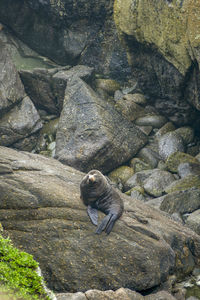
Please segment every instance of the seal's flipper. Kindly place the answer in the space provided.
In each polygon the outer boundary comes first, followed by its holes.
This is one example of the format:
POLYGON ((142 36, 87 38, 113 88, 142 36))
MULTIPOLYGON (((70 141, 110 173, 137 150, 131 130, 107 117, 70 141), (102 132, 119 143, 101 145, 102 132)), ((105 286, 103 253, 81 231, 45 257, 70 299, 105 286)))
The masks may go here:
POLYGON ((92 208, 89 204, 87 207, 87 212, 89 216, 92 223, 96 226, 98 225, 98 210, 94 208, 92 208))
POLYGON ((110 220, 112 216, 113 215, 109 214, 105 216, 100 224, 97 228, 96 232, 97 234, 101 234, 101 233, 106 227, 110 220))
POLYGON ((114 225, 116 220, 117 220, 118 216, 115 214, 113 215, 112 215, 106 227, 105 233, 106 232, 108 235, 110 233, 114 225))

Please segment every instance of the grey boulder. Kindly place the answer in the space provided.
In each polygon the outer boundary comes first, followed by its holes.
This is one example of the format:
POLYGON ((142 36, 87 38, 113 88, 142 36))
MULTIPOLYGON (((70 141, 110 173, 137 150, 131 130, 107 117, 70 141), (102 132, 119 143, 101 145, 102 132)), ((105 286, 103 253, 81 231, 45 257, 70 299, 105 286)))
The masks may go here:
MULTIPOLYGON (((200 237, 189 229, 167 218, 163 213, 153 209, 143 203, 121 193, 125 206, 125 211, 120 220, 118 220, 112 232, 108 236, 104 234, 94 235, 95 227, 91 223, 87 214, 86 209, 80 200, 79 186, 84 174, 68 166, 62 165, 59 161, 34 154, 16 151, 0 146, 0 168, 1 172, 0 181, 0 221, 4 229, 5 234, 10 236, 15 246, 34 255, 35 259, 39 262, 46 282, 51 289, 61 292, 84 292, 90 289, 109 290, 115 290, 125 286, 136 291, 144 291, 158 286, 166 281, 171 274, 184 277, 191 272, 200 254, 200 237)), ((99 219, 103 215, 99 213, 99 219)))
POLYGON ((130 122, 125 119, 116 111, 111 103, 100 98, 84 81, 77 77, 73 77, 68 81, 63 108, 59 122, 56 138, 56 157, 62 162, 82 171, 88 171, 95 168, 104 172, 108 172, 132 158, 147 141, 147 136, 130 122))

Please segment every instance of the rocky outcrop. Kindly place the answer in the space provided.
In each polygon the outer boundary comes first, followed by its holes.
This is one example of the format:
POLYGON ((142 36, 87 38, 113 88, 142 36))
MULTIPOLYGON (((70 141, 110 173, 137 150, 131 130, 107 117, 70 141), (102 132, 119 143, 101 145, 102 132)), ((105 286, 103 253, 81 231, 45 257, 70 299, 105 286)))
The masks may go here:
POLYGON ((1 49, 0 60, 1 69, 0 74, 1 81, 0 86, 0 145, 7 146, 13 145, 17 142, 36 133, 40 129, 42 128, 42 124, 38 113, 34 105, 30 99, 25 93, 24 88, 17 71, 10 52, 10 48, 4 35, 0 33, 0 45, 1 49))
POLYGON ((65 94, 64 104, 60 119, 56 137, 56 156, 59 160, 80 170, 85 171, 92 169, 98 169, 104 172, 110 171, 115 167, 127 161, 133 157, 147 141, 146 135, 132 123, 122 117, 114 108, 114 104, 110 103, 99 97, 84 81, 77 77, 72 78, 68 82, 67 88, 65 94))
POLYGON ((200 92, 199 87, 199 49, 200 41, 199 36, 200 30, 198 17, 200 10, 200 4, 196 1, 167 1, 163 0, 158 2, 154 1, 143 0, 135 1, 129 0, 125 2, 121 0, 116 0, 114 6, 114 12, 115 20, 120 36, 127 48, 130 63, 132 66, 133 73, 139 81, 140 85, 146 92, 154 98, 155 103, 158 108, 170 116, 171 120, 179 124, 185 124, 191 121, 190 114, 195 112, 188 104, 187 100, 199 110, 199 96, 200 92))
POLYGON ((86 66, 78 65, 70 69, 69 66, 57 68, 48 69, 40 68, 36 68, 32 70, 21 70, 20 74, 26 91, 30 96, 37 109, 42 109, 46 111, 51 114, 60 115, 63 107, 63 103, 65 95, 65 90, 69 79, 74 76, 81 78, 86 81, 91 80, 93 70, 94 69, 86 66))
POLYGON ((9 234, 16 246, 32 254, 39 262, 46 281, 49 287, 55 290, 72 292, 79 291, 85 291, 89 289, 98 289, 102 290, 111 289, 115 290, 121 287, 127 287, 134 290, 141 291, 154 288, 165 283, 173 273, 176 278, 187 276, 198 263, 200 252, 200 239, 197 234, 166 217, 163 213, 150 208, 140 201, 121 194, 125 204, 125 211, 122 217, 116 224, 111 235, 94 235, 94 228, 87 215, 86 210, 79 198, 79 185, 84 174, 53 159, 46 158, 42 156, 0 147, 1 160, 0 165, 0 219, 5 233, 9 234))
POLYGON ((1 80, 0 91, 1 98, 0 105, 0 110, 1 116, 3 112, 7 111, 22 100, 25 96, 25 93, 23 85, 17 72, 14 64, 13 63, 7 47, 1 39, 0 42, 0 46, 1 50, 0 57, 0 64, 1 68, 0 79, 1 80))
POLYGON ((130 74, 130 70, 127 61, 125 52, 119 42, 116 30, 112 18, 113 0, 103 0, 92 2, 86 0, 66 1, 63 0, 59 1, 40 1, 38 0, 18 1, 14 3, 10 1, 1 1, 0 6, 0 21, 6 25, 24 42, 31 48, 39 53, 62 65, 73 65, 79 63, 95 67, 97 72, 120 78, 125 78, 130 74), (123 65, 123 71, 120 70, 123 65))

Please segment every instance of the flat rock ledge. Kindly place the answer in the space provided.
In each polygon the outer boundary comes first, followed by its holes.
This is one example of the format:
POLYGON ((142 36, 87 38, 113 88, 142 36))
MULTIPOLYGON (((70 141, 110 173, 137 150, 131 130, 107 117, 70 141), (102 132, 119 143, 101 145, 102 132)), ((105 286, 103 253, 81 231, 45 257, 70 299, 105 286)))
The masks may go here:
POLYGON ((10 236, 15 246, 34 255, 34 257, 39 263, 46 281, 49 288, 60 293, 65 292, 75 293, 96 289, 103 291, 108 290, 116 290, 122 287, 140 292, 160 286, 166 282, 172 274, 177 279, 186 277, 199 264, 200 250, 200 235, 168 218, 164 213, 150 207, 139 201, 122 194, 125 205, 125 212, 114 228, 110 235, 103 234, 99 235, 94 234, 95 228, 90 222, 85 209, 80 200, 79 184, 84 174, 53 159, 30 153, 16 151, 5 147, 0 147, 0 218, 5 234, 10 236))

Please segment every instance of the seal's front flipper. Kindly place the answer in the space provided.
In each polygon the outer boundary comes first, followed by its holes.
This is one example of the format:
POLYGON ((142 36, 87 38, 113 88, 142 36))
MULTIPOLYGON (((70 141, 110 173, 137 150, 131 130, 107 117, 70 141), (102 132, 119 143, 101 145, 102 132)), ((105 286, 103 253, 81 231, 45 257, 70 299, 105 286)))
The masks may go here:
POLYGON ((97 234, 101 234, 101 233, 106 227, 108 223, 109 225, 109 222, 112 216, 113 215, 109 214, 105 216, 100 224, 97 228, 96 232, 97 234))
POLYGON ((110 233, 114 225, 116 220, 117 220, 118 216, 115 214, 113 215, 112 215, 106 227, 105 233, 106 232, 108 235, 110 233))
POLYGON ((89 216, 92 223, 96 226, 98 225, 98 210, 94 208, 92 208, 89 204, 87 207, 87 212, 89 216))

